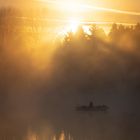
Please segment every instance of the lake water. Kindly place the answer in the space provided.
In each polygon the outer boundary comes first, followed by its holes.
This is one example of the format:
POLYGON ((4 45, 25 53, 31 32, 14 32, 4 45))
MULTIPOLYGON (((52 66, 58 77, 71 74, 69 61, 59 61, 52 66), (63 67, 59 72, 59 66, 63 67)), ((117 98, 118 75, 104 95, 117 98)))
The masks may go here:
POLYGON ((58 110, 54 112, 49 111, 49 113, 47 113, 43 116, 40 117, 35 115, 30 117, 23 117, 25 118, 19 117, 12 117, 1 117, 0 134, 0 140, 138 140, 140 137, 139 131, 140 129, 140 122, 139 117, 135 114, 130 114, 126 113, 117 115, 110 111, 104 112, 78 112, 74 109, 72 110, 63 112, 58 110))

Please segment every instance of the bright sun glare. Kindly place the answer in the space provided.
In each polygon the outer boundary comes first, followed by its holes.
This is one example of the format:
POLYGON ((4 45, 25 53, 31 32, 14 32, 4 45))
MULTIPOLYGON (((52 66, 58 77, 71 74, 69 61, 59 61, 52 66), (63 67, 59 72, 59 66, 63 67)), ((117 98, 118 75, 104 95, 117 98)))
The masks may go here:
MULTIPOLYGON (((49 1, 54 7, 60 9, 58 10, 63 11, 64 16, 65 14, 64 18, 67 18, 63 20, 65 21, 61 21, 67 23, 64 26, 63 30, 60 31, 60 34, 67 34, 69 32, 76 33, 78 29, 78 28, 81 24, 85 33, 90 34, 89 29, 87 26, 82 25, 82 24, 84 20, 84 16, 82 16, 82 13, 86 12, 88 10, 86 5, 81 1, 83 0, 76 0, 78 1, 73 0, 69 1, 70 0, 60 0, 59 2, 55 0, 50 1, 52 2, 49 1)), ((42 0, 47 2, 49 0, 42 0)))
POLYGON ((82 26, 83 30, 86 34, 91 35, 91 33, 88 25, 86 25, 82 24, 81 20, 74 18, 66 21, 69 23, 65 26, 65 27, 61 33, 64 35, 68 33, 69 32, 71 32, 75 34, 77 31, 79 26, 82 26))
POLYGON ((63 30, 60 31, 60 34, 63 35, 67 34, 69 32, 76 33, 77 30, 81 23, 80 24, 80 20, 76 19, 72 18, 74 19, 68 19, 66 22, 68 23, 64 26, 63 30))
POLYGON ((74 33, 77 31, 78 27, 80 24, 80 20, 76 19, 70 19, 69 21, 69 25, 68 26, 69 30, 70 30, 74 33))

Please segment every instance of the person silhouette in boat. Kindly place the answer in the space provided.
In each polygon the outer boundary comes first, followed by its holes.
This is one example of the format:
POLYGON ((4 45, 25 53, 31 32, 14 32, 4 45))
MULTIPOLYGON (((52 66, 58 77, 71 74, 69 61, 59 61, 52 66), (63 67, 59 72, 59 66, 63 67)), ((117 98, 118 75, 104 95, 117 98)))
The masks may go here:
POLYGON ((89 108, 93 108, 94 106, 92 100, 89 104, 89 108))

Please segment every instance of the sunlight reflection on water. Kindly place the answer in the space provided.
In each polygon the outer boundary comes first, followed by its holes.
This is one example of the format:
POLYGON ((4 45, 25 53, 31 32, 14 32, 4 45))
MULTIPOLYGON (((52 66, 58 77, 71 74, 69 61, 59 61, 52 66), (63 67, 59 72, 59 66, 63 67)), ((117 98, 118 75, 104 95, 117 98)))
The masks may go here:
POLYGON ((137 125, 138 119, 136 118, 132 115, 122 116, 118 116, 108 113, 99 113, 95 112, 90 114, 88 113, 81 113, 65 114, 65 116, 59 114, 54 117, 50 115, 50 117, 46 118, 45 119, 41 118, 32 122, 31 120, 27 123, 21 123, 25 121, 26 120, 17 120, 21 122, 10 122, 6 127, 6 123, 3 127, 3 129, 4 127, 6 132, 1 133, 1 140, 123 140, 127 138, 128 138, 128 133, 130 138, 136 135, 138 135, 138 133, 137 133, 139 129, 137 125))

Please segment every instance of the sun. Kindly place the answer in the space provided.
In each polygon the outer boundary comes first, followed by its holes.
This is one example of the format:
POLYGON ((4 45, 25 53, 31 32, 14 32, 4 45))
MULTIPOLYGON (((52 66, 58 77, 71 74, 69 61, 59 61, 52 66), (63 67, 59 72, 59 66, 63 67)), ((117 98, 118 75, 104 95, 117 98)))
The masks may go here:
POLYGON ((68 27, 71 32, 76 33, 77 30, 80 25, 80 20, 76 19, 71 19, 70 18, 68 27))
POLYGON ((78 28, 81 24, 81 21, 76 18, 71 18, 67 20, 66 19, 66 24, 64 26, 63 30, 61 30, 61 34, 65 34, 64 35, 68 33, 68 32, 72 32, 74 34, 77 32, 78 28))
POLYGON ((72 18, 66 21, 68 23, 66 24, 65 24, 63 29, 60 31, 60 35, 63 35, 61 36, 65 35, 70 32, 74 34, 76 34, 79 28, 79 27, 83 27, 82 28, 85 34, 90 35, 91 35, 90 28, 90 26, 86 25, 85 25, 84 21, 77 18, 72 18))

